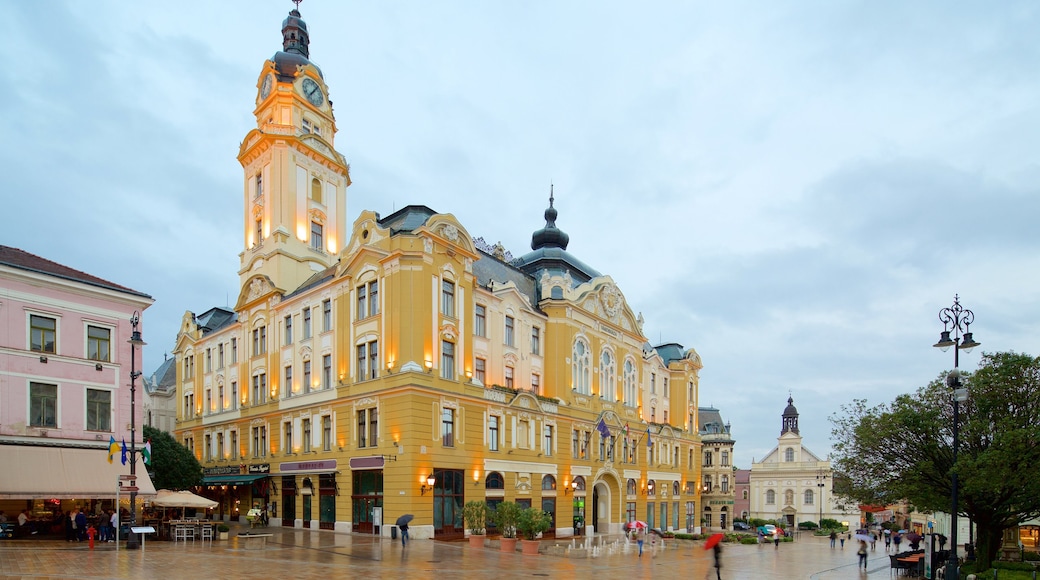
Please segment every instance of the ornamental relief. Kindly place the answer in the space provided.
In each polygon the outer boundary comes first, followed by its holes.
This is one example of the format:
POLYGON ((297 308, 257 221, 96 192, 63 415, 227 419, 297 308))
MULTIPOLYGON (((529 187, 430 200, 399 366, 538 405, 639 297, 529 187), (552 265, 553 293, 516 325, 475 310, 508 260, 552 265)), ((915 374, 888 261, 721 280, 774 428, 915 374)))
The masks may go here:
POLYGON ((622 294, 616 285, 607 283, 601 288, 600 295, 600 300, 607 315, 611 318, 616 318, 624 301, 622 294))
POLYGON ((369 397, 365 397, 354 402, 353 406, 356 408, 363 407, 369 407, 377 405, 377 399, 369 397))
POLYGON ((459 231, 457 227, 451 224, 445 224, 440 228, 440 232, 445 238, 454 243, 458 243, 459 239, 459 231))
POLYGON ((326 221, 326 216, 324 212, 320 210, 316 209, 310 209, 308 212, 311 221, 324 225, 326 221))

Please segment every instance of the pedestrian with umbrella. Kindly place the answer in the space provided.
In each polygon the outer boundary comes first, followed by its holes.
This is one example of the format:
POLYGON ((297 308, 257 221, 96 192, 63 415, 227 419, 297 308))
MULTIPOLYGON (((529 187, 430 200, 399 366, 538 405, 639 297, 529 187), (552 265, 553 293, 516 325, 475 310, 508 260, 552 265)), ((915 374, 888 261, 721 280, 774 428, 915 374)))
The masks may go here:
POLYGON ((625 524, 625 528, 631 531, 638 544, 638 556, 642 557, 644 542, 644 531, 648 528, 648 524, 646 522, 635 520, 636 521, 629 522, 625 524))
POLYGON ((401 531, 402 539, 402 546, 406 546, 409 538, 408 525, 410 521, 415 517, 411 514, 404 514, 397 519, 396 524, 401 531))
MULTIPOLYGON (((864 540, 860 539, 859 542, 859 547, 857 552, 859 559, 859 563, 865 571, 867 567, 867 545, 864 540)), ((859 536, 857 533, 857 537, 859 536)))
POLYGON ((723 533, 716 533, 709 538, 705 544, 705 550, 709 549, 713 550, 714 564, 717 580, 721 580, 721 542, 723 538, 723 533))

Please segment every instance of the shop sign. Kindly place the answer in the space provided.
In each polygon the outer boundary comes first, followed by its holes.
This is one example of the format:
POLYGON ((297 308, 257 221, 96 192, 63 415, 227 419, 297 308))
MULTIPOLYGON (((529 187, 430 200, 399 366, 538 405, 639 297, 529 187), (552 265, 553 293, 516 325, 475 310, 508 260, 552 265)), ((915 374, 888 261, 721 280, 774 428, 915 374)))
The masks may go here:
POLYGON ((221 466, 217 467, 204 468, 203 473, 206 476, 229 475, 238 475, 242 472, 241 466, 221 466))
POLYGON ((248 466, 248 473, 253 474, 263 474, 270 473, 270 464, 253 464, 248 466))
POLYGON ((708 505, 734 505, 734 501, 732 500, 710 500, 708 505))
POLYGON ((280 472, 319 471, 334 471, 337 467, 337 460, 324 460, 322 461, 288 462, 279 464, 280 472))

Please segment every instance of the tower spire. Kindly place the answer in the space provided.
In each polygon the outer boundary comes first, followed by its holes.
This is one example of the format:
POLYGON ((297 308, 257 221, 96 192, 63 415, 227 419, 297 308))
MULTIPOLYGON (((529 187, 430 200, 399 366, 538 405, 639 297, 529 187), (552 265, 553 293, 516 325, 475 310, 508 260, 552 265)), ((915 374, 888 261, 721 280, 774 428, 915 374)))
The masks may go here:
POLYGON ((545 227, 535 232, 532 236, 532 241, 531 246, 534 251, 545 247, 558 247, 563 250, 566 250, 569 240, 569 236, 557 227, 555 223, 558 213, 554 206, 554 186, 551 182, 550 189, 549 207, 544 211, 544 216, 546 223, 545 227))

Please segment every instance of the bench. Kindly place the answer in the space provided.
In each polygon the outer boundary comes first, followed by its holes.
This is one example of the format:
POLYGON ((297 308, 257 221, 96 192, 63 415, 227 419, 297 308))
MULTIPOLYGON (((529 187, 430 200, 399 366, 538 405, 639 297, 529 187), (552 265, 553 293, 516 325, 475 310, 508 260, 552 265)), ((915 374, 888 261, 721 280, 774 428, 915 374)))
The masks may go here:
POLYGON ((244 539, 243 547, 247 550, 263 550, 266 546, 266 542, 268 538, 273 536, 273 534, 240 533, 237 537, 243 539, 244 539))

